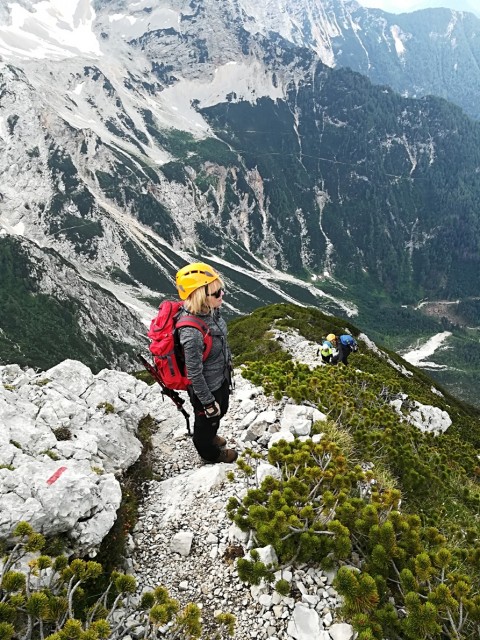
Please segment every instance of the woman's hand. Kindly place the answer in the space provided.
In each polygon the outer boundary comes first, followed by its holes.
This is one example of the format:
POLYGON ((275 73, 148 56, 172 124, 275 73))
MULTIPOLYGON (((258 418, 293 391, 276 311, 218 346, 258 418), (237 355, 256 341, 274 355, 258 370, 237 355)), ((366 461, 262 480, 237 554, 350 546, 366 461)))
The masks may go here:
POLYGON ((219 417, 221 413, 220 407, 218 403, 215 401, 205 406, 204 405, 205 416, 210 419, 210 418, 219 417))

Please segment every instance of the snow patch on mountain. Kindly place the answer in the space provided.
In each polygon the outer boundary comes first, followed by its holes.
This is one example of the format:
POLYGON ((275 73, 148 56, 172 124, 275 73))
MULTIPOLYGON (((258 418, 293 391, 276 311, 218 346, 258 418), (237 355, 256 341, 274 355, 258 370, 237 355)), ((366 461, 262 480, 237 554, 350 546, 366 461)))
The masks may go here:
POLYGON ((144 33, 158 29, 180 29, 182 13, 174 8, 162 5, 158 6, 152 6, 151 0, 146 0, 139 2, 129 3, 128 10, 128 14, 122 13, 117 13, 109 15, 108 20, 115 27, 115 31, 123 38, 127 41, 142 36, 144 33))
POLYGON ((406 361, 415 366, 425 368, 445 369, 447 367, 430 362, 425 359, 434 354, 437 349, 440 349, 448 338, 453 334, 449 330, 441 333, 434 335, 423 344, 407 352, 402 354, 402 356, 406 361))
POLYGON ((45 0, 35 4, 30 11, 16 3, 10 4, 10 17, 11 23, 0 27, 0 55, 6 59, 17 58, 43 59, 47 58, 62 59, 80 55, 97 57, 102 55, 98 40, 93 30, 93 23, 95 19, 95 13, 89 0, 45 0))
POLYGON ((205 129, 205 123, 201 117, 191 106, 192 95, 196 97, 202 107, 212 106, 225 101, 230 94, 235 94, 230 99, 237 101, 246 101, 255 102, 258 98, 268 96, 273 100, 285 98, 285 90, 283 86, 275 86, 271 73, 257 60, 250 61, 230 61, 215 69, 212 81, 205 83, 202 79, 194 80, 182 80, 165 90, 164 94, 169 103, 175 105, 188 120, 193 120, 197 127, 205 129))
POLYGON ((454 10, 450 13, 452 14, 451 19, 447 27, 445 35, 446 38, 451 38, 457 24, 459 16, 454 10))
POLYGON ((398 25, 392 25, 390 29, 395 46, 395 49, 400 59, 405 55, 406 49, 404 45, 403 38, 404 40, 404 35, 398 25))

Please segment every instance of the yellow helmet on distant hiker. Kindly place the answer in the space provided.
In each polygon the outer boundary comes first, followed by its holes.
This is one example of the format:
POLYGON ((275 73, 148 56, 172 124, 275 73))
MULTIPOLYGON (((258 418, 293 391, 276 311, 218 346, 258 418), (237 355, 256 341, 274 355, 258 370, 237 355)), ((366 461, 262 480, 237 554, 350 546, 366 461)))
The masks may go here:
POLYGON ((197 263, 192 263, 180 269, 176 275, 176 285, 180 299, 185 301, 192 292, 201 287, 209 284, 219 278, 219 275, 214 268, 205 263, 199 262, 197 263))
POLYGON ((328 334, 326 340, 327 338, 327 341, 331 342, 336 340, 336 338, 335 334, 331 333, 332 334, 328 334))

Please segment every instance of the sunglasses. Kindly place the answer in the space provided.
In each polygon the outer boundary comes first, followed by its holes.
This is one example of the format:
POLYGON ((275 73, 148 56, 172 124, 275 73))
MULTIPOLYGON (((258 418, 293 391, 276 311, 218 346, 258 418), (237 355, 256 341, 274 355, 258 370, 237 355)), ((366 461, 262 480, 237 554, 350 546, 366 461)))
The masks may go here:
POLYGON ((209 297, 220 298, 225 292, 224 287, 220 288, 216 291, 212 293, 207 293, 205 294, 209 297))

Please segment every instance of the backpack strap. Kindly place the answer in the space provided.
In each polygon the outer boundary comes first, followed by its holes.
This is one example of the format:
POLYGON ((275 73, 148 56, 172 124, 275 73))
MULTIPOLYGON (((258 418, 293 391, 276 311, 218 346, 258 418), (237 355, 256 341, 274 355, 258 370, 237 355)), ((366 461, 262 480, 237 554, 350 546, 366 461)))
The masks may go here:
POLYGON ((206 360, 206 359, 210 353, 212 347, 213 341, 208 325, 202 320, 196 316, 192 315, 185 315, 177 321, 175 327, 177 329, 184 327, 192 327, 198 329, 202 334, 204 342, 204 350, 202 360, 206 360))

